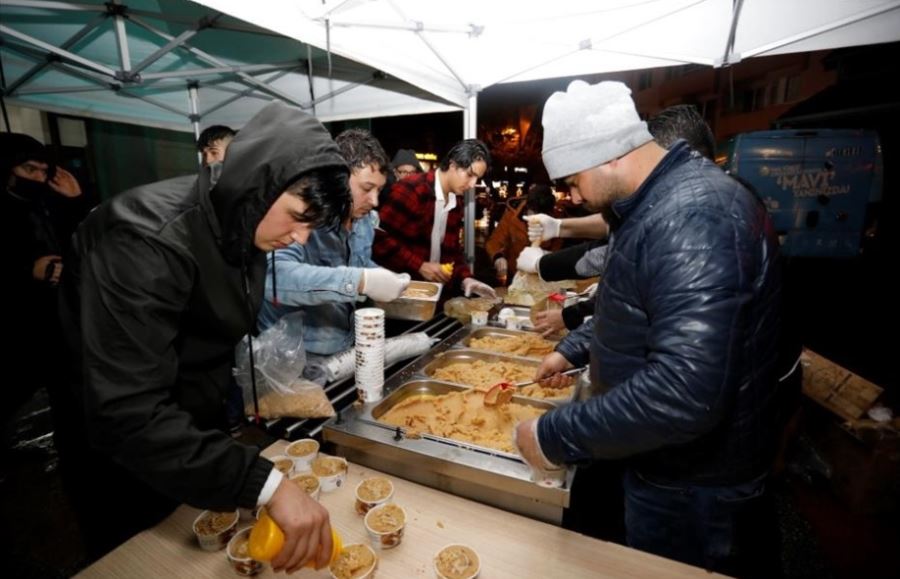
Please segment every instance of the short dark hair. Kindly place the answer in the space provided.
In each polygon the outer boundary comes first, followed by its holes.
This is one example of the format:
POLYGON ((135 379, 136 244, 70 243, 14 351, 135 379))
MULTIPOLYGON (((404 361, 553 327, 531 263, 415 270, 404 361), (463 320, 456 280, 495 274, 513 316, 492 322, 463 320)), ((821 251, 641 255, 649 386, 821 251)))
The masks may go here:
POLYGON ((694 105, 682 104, 668 107, 648 120, 648 130, 659 145, 667 149, 671 147, 678 139, 685 139, 691 147, 709 159, 714 159, 715 153, 715 141, 711 130, 694 105))
POLYGON ((440 169, 444 171, 448 170, 451 162, 461 168, 468 168, 474 163, 478 161, 483 161, 486 165, 486 172, 490 169, 491 161, 490 153, 485 143, 477 139, 467 139, 456 143, 443 158, 440 164, 440 169))
POLYGON ((219 140, 226 139, 230 140, 237 134, 236 131, 225 125, 213 125, 203 130, 200 134, 196 144, 198 151, 200 151, 209 146, 214 142, 219 140))
POLYGON ((379 172, 386 173, 389 167, 389 163, 387 155, 379 141, 367 130, 356 128, 351 128, 342 132, 334 139, 344 159, 351 169, 364 168, 373 164, 379 172))
POLYGON ((344 167, 334 166, 314 169, 301 175, 293 182, 285 188, 285 192, 291 193, 301 199, 307 204, 307 208, 300 217, 299 222, 308 223, 315 228, 327 228, 335 226, 343 222, 349 217, 351 208, 351 197, 348 178, 348 170, 344 167))
POLYGON ((554 209, 556 203, 556 199, 553 195, 551 187, 545 184, 533 184, 528 189, 526 205, 526 209, 539 213, 550 214, 554 209))

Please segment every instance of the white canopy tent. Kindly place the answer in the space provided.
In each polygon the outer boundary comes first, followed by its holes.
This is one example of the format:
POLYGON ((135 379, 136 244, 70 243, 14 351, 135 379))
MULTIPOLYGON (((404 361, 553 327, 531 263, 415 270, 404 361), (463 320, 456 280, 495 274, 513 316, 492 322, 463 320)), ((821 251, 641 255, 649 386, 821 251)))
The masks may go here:
MULTIPOLYGON (((463 136, 476 136, 477 94, 485 87, 499 83, 688 64, 722 67, 750 57, 900 40, 900 0, 556 0, 457 0, 450 2, 426 0, 197 0, 211 11, 182 0, 82 0, 79 4, 52 0, 3 0, 0 49, 13 102, 48 110, 184 129, 186 121, 240 125, 269 99, 278 98, 305 107, 324 121, 464 109, 463 136)), ((474 198, 467 198, 467 256, 474 256, 474 198)))
POLYGON ((185 0, 88 0, 78 3, 37 0, 3 0, 0 10, 0 52, 6 84, 5 97, 10 103, 61 113, 185 131, 198 130, 200 123, 240 126, 270 100, 277 98, 305 109, 325 121, 459 110, 458 106, 364 64, 343 58, 185 0))
MULTIPOLYGON (((241 0, 196 0, 208 6, 251 23, 387 72, 465 109, 463 136, 476 137, 477 93, 486 87, 500 83, 689 64, 723 67, 752 57, 900 40, 900 0, 648 0, 511 0, 507 1, 455 0, 451 2, 420 0, 270 0, 264 7, 241 0)), ((469 194, 466 205, 466 252, 470 260, 474 257, 474 197, 469 194)))

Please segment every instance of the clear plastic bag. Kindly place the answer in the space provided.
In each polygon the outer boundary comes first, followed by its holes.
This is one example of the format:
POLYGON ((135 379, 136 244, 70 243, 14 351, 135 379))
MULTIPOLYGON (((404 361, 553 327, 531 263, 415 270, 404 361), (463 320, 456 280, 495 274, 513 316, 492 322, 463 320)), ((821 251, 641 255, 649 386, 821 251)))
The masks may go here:
MULTIPOLYGON (((283 316, 278 322, 253 339, 254 364, 259 412, 262 418, 294 417, 299 418, 326 417, 334 415, 334 410, 320 385, 300 379, 307 361, 302 338, 302 311, 283 316)), ((235 353, 236 367, 233 371, 237 383, 242 389, 244 405, 248 414, 254 414, 253 386, 250 366, 249 341, 247 336, 237 345, 235 353)))

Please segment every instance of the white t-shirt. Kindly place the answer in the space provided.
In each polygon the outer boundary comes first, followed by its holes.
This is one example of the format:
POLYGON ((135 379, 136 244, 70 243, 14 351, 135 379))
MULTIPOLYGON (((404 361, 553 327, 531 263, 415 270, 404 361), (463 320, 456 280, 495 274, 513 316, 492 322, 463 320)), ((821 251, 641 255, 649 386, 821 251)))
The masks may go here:
POLYGON ((440 182, 441 170, 435 172, 434 188, 435 192, 435 204, 433 224, 431 235, 430 257, 429 262, 441 263, 441 244, 446 232, 449 212, 457 206, 456 195, 451 192, 448 196, 448 200, 445 204, 442 188, 440 182))

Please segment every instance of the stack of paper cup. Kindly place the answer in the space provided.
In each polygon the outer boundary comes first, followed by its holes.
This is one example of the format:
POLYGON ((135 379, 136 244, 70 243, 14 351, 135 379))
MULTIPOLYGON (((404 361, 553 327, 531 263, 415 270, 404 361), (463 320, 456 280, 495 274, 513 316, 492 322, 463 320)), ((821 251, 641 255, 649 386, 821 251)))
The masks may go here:
POLYGON ((355 311, 355 378, 359 399, 364 403, 375 402, 381 399, 383 395, 385 342, 384 317, 384 310, 377 308, 362 308, 355 311))

